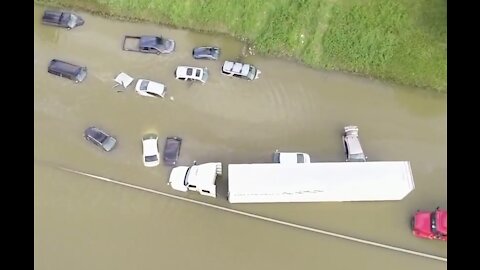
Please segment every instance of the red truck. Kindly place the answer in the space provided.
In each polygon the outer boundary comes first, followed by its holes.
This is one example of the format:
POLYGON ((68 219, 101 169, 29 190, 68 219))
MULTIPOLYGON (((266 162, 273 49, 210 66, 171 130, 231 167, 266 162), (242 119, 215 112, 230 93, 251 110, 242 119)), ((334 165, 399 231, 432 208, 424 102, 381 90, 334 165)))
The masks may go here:
POLYGON ((447 210, 438 208, 434 211, 424 211, 418 210, 413 216, 411 221, 412 231, 415 236, 421 238, 432 239, 436 239, 440 240, 447 241, 447 210))

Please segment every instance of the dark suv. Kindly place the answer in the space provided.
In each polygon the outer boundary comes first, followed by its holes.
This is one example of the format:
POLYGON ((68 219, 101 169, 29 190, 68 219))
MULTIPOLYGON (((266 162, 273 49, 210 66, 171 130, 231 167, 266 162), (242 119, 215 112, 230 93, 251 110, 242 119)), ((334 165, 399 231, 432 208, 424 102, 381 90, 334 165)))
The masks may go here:
POLYGON ((96 127, 90 127, 85 130, 84 135, 87 140, 100 147, 107 152, 112 150, 116 145, 117 140, 115 138, 108 134, 104 131, 96 127))
POLYGON ((76 65, 63 61, 55 59, 52 59, 48 67, 48 72, 52 74, 72 80, 76 83, 82 82, 86 77, 87 73, 87 68, 76 65))

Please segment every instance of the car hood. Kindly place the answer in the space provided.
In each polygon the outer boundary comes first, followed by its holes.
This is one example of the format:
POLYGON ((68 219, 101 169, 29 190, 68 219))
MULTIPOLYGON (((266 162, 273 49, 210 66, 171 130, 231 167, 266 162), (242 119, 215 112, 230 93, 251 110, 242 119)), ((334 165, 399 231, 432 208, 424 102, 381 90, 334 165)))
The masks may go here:
POLYGON ((106 151, 110 151, 116 146, 117 140, 113 137, 108 137, 102 145, 103 145, 103 147, 106 151))
POLYGON ((135 90, 138 92, 147 92, 154 93, 162 97, 164 97, 166 87, 162 84, 157 82, 152 81, 143 79, 139 79, 136 84, 135 86, 135 90), (143 82, 148 82, 146 89, 141 89, 141 86, 143 82))
POLYGON ((80 26, 84 25, 85 22, 83 18, 82 18, 77 15, 78 16, 76 24, 76 26, 80 26))
POLYGON ((168 39, 165 41, 164 48, 162 51, 164 53, 170 53, 174 51, 175 49, 175 41, 171 39, 168 39))
POLYGON ((187 173, 189 167, 185 166, 180 166, 172 169, 169 179, 168 184, 175 190, 186 192, 188 190, 184 183, 185 177, 187 173))
POLYGON ((162 96, 165 89, 165 85, 156 82, 150 81, 150 82, 147 87, 147 91, 156 93, 162 96))

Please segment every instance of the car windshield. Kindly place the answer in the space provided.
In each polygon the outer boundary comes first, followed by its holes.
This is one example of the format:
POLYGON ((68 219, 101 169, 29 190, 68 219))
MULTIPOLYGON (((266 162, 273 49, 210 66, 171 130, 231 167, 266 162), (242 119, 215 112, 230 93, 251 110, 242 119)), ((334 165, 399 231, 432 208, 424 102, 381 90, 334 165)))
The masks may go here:
POLYGON ((198 69, 196 71, 196 77, 200 77, 201 73, 201 71, 202 70, 198 69))
POLYGON ((90 135, 93 138, 97 141, 101 143, 103 143, 108 137, 107 135, 99 131, 95 130, 91 132, 90 135))
POLYGON ((145 156, 145 161, 148 162, 153 162, 158 160, 158 159, 157 155, 153 155, 149 156, 145 156))
POLYGON ((249 71, 247 75, 247 76, 250 80, 254 80, 256 76, 257 70, 252 64, 249 69, 249 71))
POLYGON ((184 181, 184 185, 187 186, 188 184, 188 178, 190 170, 193 166, 191 167, 189 167, 186 172, 185 174, 184 181))
POLYGON ((87 74, 87 72, 85 68, 81 68, 81 69, 76 78, 77 78, 77 80, 81 82, 82 81, 84 80, 87 74))
POLYGON ((145 80, 143 81, 142 81, 140 86, 140 90, 147 90, 147 88, 149 83, 150 82, 145 80))
POLYGON ((156 43, 160 45, 165 45, 165 39, 164 39, 161 37, 156 37, 156 43))
POLYGON ((437 222, 436 212, 432 212, 430 217, 431 221, 431 228, 433 233, 437 235, 447 235, 445 234, 444 234, 437 229, 437 224, 438 220, 437 222))
POLYGON ((75 27, 78 20, 78 17, 76 15, 72 14, 70 16, 70 21, 69 19, 68 25, 70 28, 74 28, 75 27))
POLYGON ((207 81, 208 77, 209 73, 208 75, 208 70, 205 68, 203 71, 202 81, 205 82, 207 81))

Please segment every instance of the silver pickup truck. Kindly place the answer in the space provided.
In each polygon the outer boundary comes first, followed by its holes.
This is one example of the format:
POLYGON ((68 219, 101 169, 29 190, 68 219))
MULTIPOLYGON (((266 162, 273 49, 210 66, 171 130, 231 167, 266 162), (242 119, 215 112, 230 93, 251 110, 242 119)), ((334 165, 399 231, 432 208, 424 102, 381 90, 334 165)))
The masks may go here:
POLYGON ((125 36, 123 44, 123 50, 128 51, 133 51, 145 53, 162 54, 168 54, 173 52, 175 48, 175 44, 174 40, 156 36, 125 36))

